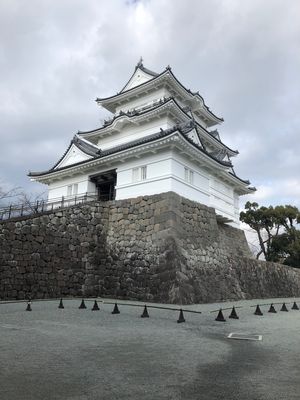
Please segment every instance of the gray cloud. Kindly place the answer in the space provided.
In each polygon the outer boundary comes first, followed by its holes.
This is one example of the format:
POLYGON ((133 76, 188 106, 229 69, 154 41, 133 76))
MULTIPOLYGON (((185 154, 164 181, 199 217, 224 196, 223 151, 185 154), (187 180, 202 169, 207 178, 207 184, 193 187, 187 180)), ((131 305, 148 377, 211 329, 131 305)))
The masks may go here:
POLYGON ((32 0, 25 5, 21 0, 3 0, 0 5, 0 97, 1 154, 0 163, 0 182, 13 186, 20 185, 29 191, 44 190, 44 186, 30 183, 25 174, 30 170, 43 170, 53 165, 62 154, 76 131, 96 128, 106 112, 98 108, 93 99, 117 93, 127 80, 141 54, 147 67, 160 71, 169 63, 177 77, 188 87, 201 93, 212 110, 226 120, 219 130, 222 138, 230 147, 239 149, 240 155, 234 160, 236 172, 242 177, 250 179, 260 190, 250 198, 264 204, 291 203, 300 205, 300 157, 299 133, 300 129, 299 105, 300 101, 299 79, 300 61, 300 3, 296 0, 269 0, 221 1, 217 0, 187 1, 157 0, 128 2, 92 0, 86 3, 79 0, 44 1, 32 0))

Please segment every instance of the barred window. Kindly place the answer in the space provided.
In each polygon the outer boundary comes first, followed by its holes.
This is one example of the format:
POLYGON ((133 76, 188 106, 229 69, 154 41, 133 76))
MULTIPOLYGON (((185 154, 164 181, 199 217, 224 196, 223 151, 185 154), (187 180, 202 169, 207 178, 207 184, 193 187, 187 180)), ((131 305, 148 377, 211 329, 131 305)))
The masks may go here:
POLYGON ((147 178, 147 166, 143 166, 141 167, 133 168, 132 171, 132 178, 133 182, 137 182, 139 181, 146 180, 147 178))
POLYGON ((148 167, 144 166, 142 167, 141 168, 141 180, 146 180, 147 176, 147 168, 148 167))
POLYGON ((72 194, 72 185, 68 185, 67 188, 67 196, 71 196, 72 194))
POLYGON ((76 183, 77 184, 69 185, 67 187, 67 196, 77 195, 78 193, 78 184, 76 183))
POLYGON ((189 183, 192 184, 193 184, 194 178, 194 172, 190 169, 186 167, 184 169, 184 180, 189 183))

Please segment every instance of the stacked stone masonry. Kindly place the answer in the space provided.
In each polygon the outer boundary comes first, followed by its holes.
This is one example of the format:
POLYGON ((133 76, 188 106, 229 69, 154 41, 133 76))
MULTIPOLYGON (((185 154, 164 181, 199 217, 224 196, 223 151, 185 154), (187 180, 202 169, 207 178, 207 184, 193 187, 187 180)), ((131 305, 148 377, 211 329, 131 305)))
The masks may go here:
POLYGON ((300 296, 300 270, 276 264, 255 260, 251 257, 243 231, 218 222, 213 209, 168 192, 162 194, 118 201, 89 203, 17 220, 3 221, 0 225, 0 298, 5 299, 44 298, 66 296, 96 296, 187 304, 191 303, 250 298, 300 296))

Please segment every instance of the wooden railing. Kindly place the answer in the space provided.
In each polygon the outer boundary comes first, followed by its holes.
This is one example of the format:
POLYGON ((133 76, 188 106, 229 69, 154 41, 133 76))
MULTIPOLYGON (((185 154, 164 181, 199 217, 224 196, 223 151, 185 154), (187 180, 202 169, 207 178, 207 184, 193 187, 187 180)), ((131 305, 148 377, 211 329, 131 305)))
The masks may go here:
POLYGON ((94 194, 85 193, 83 194, 62 197, 49 200, 38 200, 35 202, 30 202, 19 204, 12 204, 9 206, 0 209, 0 220, 8 220, 8 219, 26 216, 52 211, 58 209, 76 205, 92 201, 98 200, 98 196, 94 194))

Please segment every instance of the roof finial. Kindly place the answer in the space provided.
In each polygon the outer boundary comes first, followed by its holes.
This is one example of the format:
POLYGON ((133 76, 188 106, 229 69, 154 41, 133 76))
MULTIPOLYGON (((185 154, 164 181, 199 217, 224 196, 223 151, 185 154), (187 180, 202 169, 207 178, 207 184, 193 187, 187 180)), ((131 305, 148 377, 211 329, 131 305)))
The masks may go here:
POLYGON ((143 67, 143 59, 141 55, 140 59, 137 64, 137 67, 143 67))

